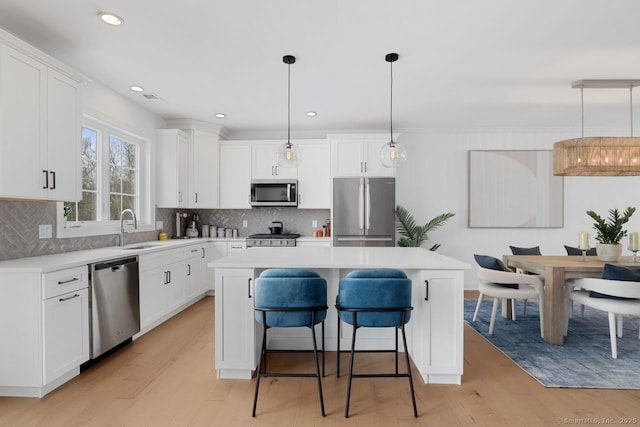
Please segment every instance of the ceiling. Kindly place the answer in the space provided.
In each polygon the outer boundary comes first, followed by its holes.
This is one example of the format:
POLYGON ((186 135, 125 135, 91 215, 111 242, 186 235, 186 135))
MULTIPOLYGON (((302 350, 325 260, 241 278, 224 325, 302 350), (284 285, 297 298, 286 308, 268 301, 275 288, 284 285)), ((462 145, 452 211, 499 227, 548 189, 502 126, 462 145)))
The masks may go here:
MULTIPOLYGON (((455 127, 571 127, 580 125, 580 90, 571 88, 571 81, 582 79, 627 79, 640 77, 640 2, 636 0, 482 0, 321 0, 234 0, 134 0, 0 0, 0 26, 165 119, 187 118, 220 124, 230 132, 274 132, 287 131, 287 65, 282 62, 283 55, 292 54, 298 59, 291 67, 291 133, 310 131, 349 132, 389 129, 390 67, 383 57, 393 51, 401 57, 393 65, 393 130, 405 131, 455 127), (124 18, 124 25, 112 28, 98 20, 99 11, 111 11, 124 18), (127 89, 135 83, 160 99, 150 100, 127 89), (306 111, 317 111, 316 118, 305 117, 306 111), (225 119, 216 119, 214 113, 226 113, 225 119)), ((624 90, 585 90, 585 123, 596 125, 628 126, 629 92, 624 90)))

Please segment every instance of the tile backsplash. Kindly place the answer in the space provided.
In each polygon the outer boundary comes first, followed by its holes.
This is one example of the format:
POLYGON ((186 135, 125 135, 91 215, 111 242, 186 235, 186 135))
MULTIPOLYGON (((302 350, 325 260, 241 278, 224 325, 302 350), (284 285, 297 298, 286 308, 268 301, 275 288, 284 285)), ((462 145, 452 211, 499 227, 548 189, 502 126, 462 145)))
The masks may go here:
MULTIPOLYGON (((49 202, 10 200, 0 200, 0 261, 28 257, 114 246, 118 245, 119 234, 76 238, 56 238, 56 202, 49 202), (40 224, 51 224, 53 228, 53 238, 39 239, 39 228, 40 224)), ((243 210, 198 210, 156 209, 156 221, 163 221, 163 229, 171 236, 175 236, 175 212, 185 212, 190 216, 197 213, 200 218, 200 224, 209 224, 219 227, 238 228, 240 237, 258 233, 267 233, 272 221, 282 221, 284 225, 284 232, 297 233, 304 236, 309 236, 313 233, 312 221, 316 219, 319 229, 325 224, 326 219, 330 217, 330 210, 306 210, 286 207, 288 208, 259 208, 243 210), (242 227, 244 219, 247 221, 247 228, 242 227)), ((148 241, 157 239, 158 231, 127 233, 127 244, 148 241)))

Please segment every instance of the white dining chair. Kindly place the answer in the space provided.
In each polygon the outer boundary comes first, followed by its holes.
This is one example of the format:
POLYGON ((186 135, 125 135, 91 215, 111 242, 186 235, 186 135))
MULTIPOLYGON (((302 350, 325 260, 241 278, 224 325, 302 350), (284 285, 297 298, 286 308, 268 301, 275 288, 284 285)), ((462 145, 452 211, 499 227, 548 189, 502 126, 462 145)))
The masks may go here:
MULTIPOLYGON (((609 328, 612 358, 617 360, 617 338, 623 338, 623 320, 624 316, 640 317, 640 282, 590 278, 583 278, 570 281, 567 285, 567 293, 565 299, 565 307, 569 306, 572 301, 608 313, 609 328), (628 299, 616 299, 590 296, 592 291, 598 293, 628 299)), ((565 335, 567 335, 569 315, 565 317, 565 335)), ((640 330, 638 338, 640 339, 640 330)))
POLYGON ((489 329, 489 335, 493 335, 493 332, 499 299, 508 299, 512 300, 512 318, 515 322, 516 317, 515 312, 515 299, 522 299, 526 300, 530 299, 537 300, 539 304, 540 322, 540 332, 543 339, 544 293, 544 284, 541 276, 530 274, 522 274, 511 272, 488 269, 478 266, 477 269, 478 284, 480 293, 474 314, 473 319, 475 323, 484 296, 489 296, 494 298, 489 329))

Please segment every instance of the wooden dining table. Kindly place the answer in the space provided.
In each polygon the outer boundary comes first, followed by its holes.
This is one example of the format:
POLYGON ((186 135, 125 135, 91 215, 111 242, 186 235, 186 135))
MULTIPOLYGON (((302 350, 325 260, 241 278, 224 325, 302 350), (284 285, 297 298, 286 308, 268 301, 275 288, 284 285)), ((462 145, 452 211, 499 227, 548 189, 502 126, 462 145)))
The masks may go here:
POLYGON ((640 267, 640 263, 631 263, 632 257, 623 257, 617 262, 605 262, 600 260, 595 256, 587 256, 583 262, 583 256, 503 255, 504 264, 513 269, 517 268, 527 272, 542 275, 544 279, 544 304, 543 335, 546 342, 556 345, 563 345, 565 317, 564 299, 565 293, 565 280, 591 277, 600 278, 606 263, 617 265, 632 266, 640 267))

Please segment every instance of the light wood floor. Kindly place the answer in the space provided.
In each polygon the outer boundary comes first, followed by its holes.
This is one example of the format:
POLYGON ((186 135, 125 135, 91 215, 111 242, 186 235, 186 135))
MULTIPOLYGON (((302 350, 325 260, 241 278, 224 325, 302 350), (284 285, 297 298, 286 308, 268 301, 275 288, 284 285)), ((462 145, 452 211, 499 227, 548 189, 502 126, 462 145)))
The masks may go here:
MULTIPOLYGON (((549 389, 543 387, 465 325, 463 385, 425 385, 417 378, 415 389, 420 418, 413 419, 408 391, 408 382, 404 379, 354 379, 350 418, 343 418, 347 377, 335 377, 335 352, 327 352, 327 375, 323 380, 327 416, 323 419, 320 415, 315 379, 306 378, 271 378, 262 382, 257 418, 250 417, 255 380, 216 380, 214 372, 213 298, 209 296, 43 398, 0 398, 0 426, 7 426, 250 426, 308 426, 315 425, 380 426, 412 425, 449 426, 538 426, 572 424, 589 424, 607 418, 617 425, 625 418, 640 422, 640 391, 549 389)), ((390 354, 359 355, 355 367, 381 370, 392 366, 390 354)), ((310 358, 310 354, 295 355, 287 354, 285 361, 274 360, 270 367, 282 364, 298 369, 310 358)), ((347 355, 343 355, 343 370, 347 368, 347 355)))

